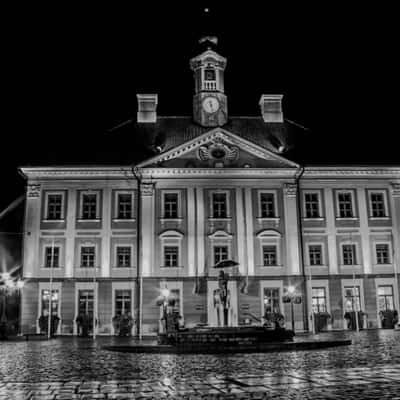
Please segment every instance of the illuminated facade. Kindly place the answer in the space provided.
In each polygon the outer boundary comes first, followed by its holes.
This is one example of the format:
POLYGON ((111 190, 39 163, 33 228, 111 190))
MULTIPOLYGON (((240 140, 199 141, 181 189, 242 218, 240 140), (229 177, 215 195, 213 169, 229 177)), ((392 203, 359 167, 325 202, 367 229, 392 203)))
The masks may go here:
POLYGON ((112 319, 117 313, 131 311, 135 317, 139 308, 140 331, 144 335, 152 335, 158 332, 161 311, 156 302, 163 288, 168 288, 187 326, 221 324, 215 293, 218 288, 218 269, 215 265, 224 260, 232 260, 239 265, 224 269, 229 273, 228 325, 259 323, 266 309, 279 310, 290 321, 289 304, 282 302, 288 286, 293 285, 303 302, 294 305, 296 330, 306 330, 311 313, 329 313, 332 317, 327 329, 344 329, 344 312, 356 309, 366 313, 363 322, 365 328, 382 326, 378 311, 398 308, 399 288, 395 273, 400 263, 399 239, 400 219, 400 167, 302 167, 283 156, 288 138, 288 123, 283 117, 281 95, 262 95, 260 101, 261 113, 260 117, 231 117, 228 113, 227 97, 224 92, 224 71, 227 61, 213 50, 211 40, 207 49, 189 62, 195 79, 192 117, 165 117, 157 115, 157 95, 139 94, 137 120, 127 127, 131 135, 147 136, 154 145, 154 155, 133 165, 69 167, 25 167, 20 169, 27 180, 24 250, 24 276, 26 283, 22 298, 22 331, 27 332, 39 330, 38 319, 49 306, 49 289, 53 290, 52 307, 61 320, 59 334, 77 334, 76 317, 81 312, 97 316, 97 334, 114 334, 112 319))

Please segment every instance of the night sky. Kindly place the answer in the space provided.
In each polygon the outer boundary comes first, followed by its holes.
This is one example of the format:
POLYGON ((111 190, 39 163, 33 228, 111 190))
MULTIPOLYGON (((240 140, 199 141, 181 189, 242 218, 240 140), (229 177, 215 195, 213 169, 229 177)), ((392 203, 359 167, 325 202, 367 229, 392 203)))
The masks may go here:
MULTIPOLYGON (((82 162, 82 148, 90 160, 102 164, 102 156, 96 154, 96 137, 107 135, 113 140, 110 128, 136 116, 136 93, 159 93, 158 114, 163 115, 192 115, 193 80, 188 60, 196 54, 198 37, 208 32, 219 36, 219 53, 228 58, 225 79, 229 115, 259 115, 258 99, 262 93, 284 94, 283 105, 285 117, 307 127, 300 163, 372 163, 391 164, 400 163, 399 151, 396 145, 397 127, 396 114, 391 97, 395 92, 394 86, 395 56, 398 50, 394 33, 394 9, 349 6, 349 2, 316 2, 312 5, 294 7, 289 2, 278 7, 267 1, 263 8, 242 2, 235 6, 224 7, 218 2, 198 3, 194 6, 167 2, 148 2, 132 7, 88 6, 34 5, 3 9, 3 101, 3 107, 0 210, 23 192, 24 182, 17 172, 17 166, 82 162)), ((132 148, 132 161, 141 156, 132 148)))

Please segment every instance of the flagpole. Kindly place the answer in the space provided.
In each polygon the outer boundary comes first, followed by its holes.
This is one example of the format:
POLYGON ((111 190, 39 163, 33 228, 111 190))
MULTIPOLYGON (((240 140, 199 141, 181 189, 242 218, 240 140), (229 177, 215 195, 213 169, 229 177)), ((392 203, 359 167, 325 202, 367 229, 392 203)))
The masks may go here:
POLYGON ((50 271, 49 292, 50 292, 49 297, 49 303, 48 324, 48 339, 50 339, 51 335, 51 328, 52 308, 52 299, 53 273, 54 255, 55 243, 55 239, 53 235, 52 240, 51 256, 50 271))

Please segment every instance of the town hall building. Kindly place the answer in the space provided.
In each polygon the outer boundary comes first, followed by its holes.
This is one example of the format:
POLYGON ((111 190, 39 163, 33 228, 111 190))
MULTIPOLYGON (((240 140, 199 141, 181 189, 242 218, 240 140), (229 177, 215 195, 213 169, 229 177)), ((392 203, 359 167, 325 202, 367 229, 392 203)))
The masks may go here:
POLYGON ((77 315, 86 314, 95 321, 95 333, 99 335, 115 335, 114 316, 130 312, 135 320, 132 332, 144 336, 157 335, 163 311, 159 298, 170 296, 186 327, 261 324, 267 311, 283 313, 287 326, 292 327, 292 305, 295 331, 311 330, 317 315, 329 314, 325 329, 348 329, 345 314, 354 311, 362 312, 361 328, 382 328, 382 312, 399 310, 399 286, 397 275, 400 264, 400 167, 354 166, 303 166, 285 157, 285 149, 290 137, 290 123, 283 116, 283 95, 265 94, 259 99, 260 115, 256 117, 230 116, 224 85, 224 73, 227 62, 215 49, 216 38, 206 36, 203 40, 204 51, 189 61, 194 77, 193 113, 189 116, 160 116, 157 112, 158 98, 156 94, 137 94, 137 118, 124 127, 125 132, 111 132, 110 141, 127 132, 154 143, 152 155, 143 159, 114 165, 24 167, 20 169, 27 182, 23 253, 22 333, 39 332, 39 317, 48 314, 50 308, 60 319, 58 334, 77 335, 77 315), (228 274, 227 320, 221 320, 220 305, 216 296, 221 270, 228 274))

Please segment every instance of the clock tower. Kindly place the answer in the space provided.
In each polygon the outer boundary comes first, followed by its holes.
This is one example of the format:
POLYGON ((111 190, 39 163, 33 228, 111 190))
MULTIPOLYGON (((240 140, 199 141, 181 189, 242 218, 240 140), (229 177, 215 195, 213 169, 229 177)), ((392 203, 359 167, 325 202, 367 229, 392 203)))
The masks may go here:
POLYGON ((193 97, 193 113, 194 121, 203 126, 212 127, 221 126, 227 123, 227 99, 224 93, 224 72, 226 65, 226 59, 214 51, 213 48, 217 43, 217 38, 212 36, 207 36, 200 39, 199 43, 206 46, 206 50, 199 55, 190 60, 190 68, 194 71, 195 89, 195 93, 193 97))

